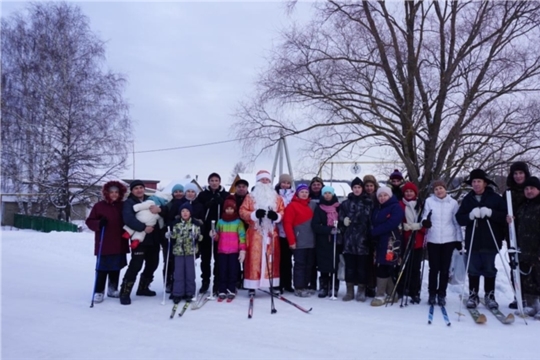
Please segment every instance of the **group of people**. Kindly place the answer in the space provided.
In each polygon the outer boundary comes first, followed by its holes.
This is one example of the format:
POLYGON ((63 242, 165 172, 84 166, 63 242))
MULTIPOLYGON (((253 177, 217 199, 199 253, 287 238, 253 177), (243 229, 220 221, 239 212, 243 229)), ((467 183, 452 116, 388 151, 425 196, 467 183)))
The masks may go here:
POLYGON ((396 170, 389 177, 388 186, 381 186, 372 174, 351 181, 352 192, 340 203, 333 188, 318 177, 296 187, 290 174, 282 174, 274 188, 270 173, 260 170, 250 193, 247 180, 240 179, 234 185, 235 191, 232 195, 222 187, 219 173, 208 176, 208 185, 201 191, 193 184, 173 186, 171 201, 162 203, 145 195, 144 183, 138 180, 130 182, 130 195, 124 200, 127 189, 120 182, 112 181, 103 186, 103 199, 94 206, 86 223, 95 233, 95 254, 98 258, 94 302, 103 302, 108 277, 107 297, 120 297, 121 304, 131 304, 130 295, 138 274, 144 265, 136 295, 156 296, 149 286, 159 262, 160 247, 163 251, 165 288, 175 303, 195 296, 195 258, 201 257, 201 294, 212 293, 223 299, 233 299, 239 288, 247 289, 252 296, 258 288, 270 288, 274 293, 292 292, 301 298, 317 294, 321 298, 338 295, 340 285, 337 270, 340 258, 344 260, 346 290, 342 301, 363 301, 372 296, 371 306, 380 306, 405 295, 414 303, 420 303, 421 269, 427 250, 429 266, 428 304, 445 306, 453 250, 466 253, 469 287, 468 308, 477 307, 480 297, 480 277, 484 277, 484 300, 487 307, 496 308, 495 289, 496 274, 495 259, 503 240, 508 238, 507 224, 514 220, 520 249, 521 279, 527 314, 533 316, 540 312, 540 180, 531 175, 526 162, 515 162, 510 169, 506 185, 512 193, 513 217, 508 216, 506 200, 494 190, 494 183, 481 168, 473 170, 464 182, 472 188, 459 203, 447 193, 447 183, 441 179, 431 182, 431 195, 425 201, 419 200, 419 189, 414 183, 405 181, 400 171, 396 170), (162 218, 165 225, 141 221, 138 212, 142 204, 148 202, 147 211, 162 218), (133 236, 123 232, 124 226, 145 234, 143 240, 133 241, 133 236), (119 292, 118 287, 120 269, 128 265, 119 292), (405 281, 398 273, 407 267, 405 281), (126 255, 131 247, 131 258, 128 264, 126 255))

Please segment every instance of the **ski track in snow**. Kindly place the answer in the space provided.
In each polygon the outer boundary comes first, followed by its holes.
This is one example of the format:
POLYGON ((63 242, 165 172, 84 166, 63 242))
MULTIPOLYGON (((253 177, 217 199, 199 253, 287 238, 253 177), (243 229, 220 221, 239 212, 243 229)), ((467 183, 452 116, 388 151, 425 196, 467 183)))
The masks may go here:
MULTIPOLYGON (((161 305, 162 297, 161 264, 155 275, 151 288, 159 293, 153 298, 136 296, 134 287, 131 306, 120 306, 118 299, 106 298, 104 302, 89 308, 94 277, 93 233, 43 233, 16 230, 1 232, 2 275, 2 359, 270 359, 305 359, 324 358, 359 359, 538 359, 538 346, 532 339, 540 333, 540 323, 529 319, 527 325, 518 317, 513 325, 501 325, 489 311, 479 307, 489 320, 485 325, 474 324, 466 309, 461 309, 465 316, 458 321, 459 296, 462 285, 449 285, 447 310, 453 326, 446 327, 440 309, 435 309, 433 325, 428 325, 427 286, 428 266, 426 262, 421 304, 400 309, 399 305, 375 308, 366 303, 340 301, 346 285, 342 283, 338 300, 311 298, 298 298, 289 293, 283 295, 306 308, 313 307, 312 313, 307 315, 280 300, 276 300, 277 314, 270 314, 270 297, 258 291, 255 301, 253 319, 247 319, 248 302, 247 291, 240 290, 237 298, 231 303, 210 302, 198 311, 188 310, 182 318, 168 319, 173 303, 168 298, 165 306, 161 305)), ((507 307, 513 296, 498 257, 497 299, 504 314, 510 311, 507 307)))

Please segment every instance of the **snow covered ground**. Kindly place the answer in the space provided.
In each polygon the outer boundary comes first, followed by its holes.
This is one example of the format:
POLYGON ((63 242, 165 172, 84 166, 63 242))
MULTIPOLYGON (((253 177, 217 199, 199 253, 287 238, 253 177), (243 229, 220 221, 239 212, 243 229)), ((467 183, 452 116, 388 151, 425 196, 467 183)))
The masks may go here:
MULTIPOLYGON (((488 321, 485 325, 475 325, 468 313, 458 322, 458 296, 462 286, 451 285, 447 307, 452 323, 451 327, 445 327, 440 311, 436 310, 433 325, 427 325, 427 266, 423 284, 422 305, 416 305, 373 308, 368 303, 342 302, 343 284, 339 301, 314 298, 302 299, 289 295, 290 299, 306 307, 313 307, 312 314, 307 315, 281 301, 276 302, 277 314, 271 315, 269 296, 259 293, 255 299, 254 318, 247 320, 248 299, 246 291, 240 291, 238 298, 231 303, 210 302, 202 309, 195 311, 188 310, 183 318, 169 319, 172 302, 168 299, 165 306, 161 305, 162 285, 160 279, 151 286, 159 295, 154 298, 132 296, 132 306, 121 306, 117 299, 107 299, 93 308, 89 308, 94 275, 95 259, 92 255, 92 233, 41 233, 21 230, 1 232, 2 273, 2 359, 269 359, 301 359, 328 358, 353 359, 538 359, 538 345, 535 340, 540 332, 540 323, 530 320, 528 326, 518 317, 513 325, 503 325, 485 311, 488 321)), ((497 298, 504 313, 512 297, 506 276, 500 271, 497 281, 497 298)))

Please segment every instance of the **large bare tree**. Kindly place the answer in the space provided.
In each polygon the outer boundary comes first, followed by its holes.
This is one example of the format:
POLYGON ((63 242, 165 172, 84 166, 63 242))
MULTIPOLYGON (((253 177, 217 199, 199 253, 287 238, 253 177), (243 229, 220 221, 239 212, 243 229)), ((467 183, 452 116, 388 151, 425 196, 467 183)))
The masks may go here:
POLYGON ((2 175, 4 182, 11 187, 11 191, 34 194, 46 194, 24 199, 31 205, 20 209, 28 214, 44 214, 48 206, 53 205, 62 211, 69 221, 71 215, 71 205, 76 201, 84 201, 93 185, 108 177, 116 175, 124 166, 133 127, 128 114, 128 105, 123 97, 126 80, 118 74, 105 69, 105 44, 90 29, 89 20, 76 5, 55 2, 51 3, 33 3, 24 11, 2 20, 1 44, 2 82, 2 175))
POLYGON ((540 107, 537 101, 540 83, 540 3, 532 1, 454 1, 350 2, 328 1, 316 4, 315 15, 308 24, 284 30, 280 43, 271 54, 268 66, 257 81, 255 94, 239 107, 234 128, 244 140, 245 148, 254 155, 274 144, 282 134, 288 136, 306 133, 312 140, 307 149, 313 158, 322 161, 345 153, 357 159, 369 149, 376 148, 389 151, 403 163, 409 179, 418 183, 424 191, 433 179, 444 177, 448 182, 478 166, 497 174, 507 173, 509 162, 519 159, 529 161, 539 154, 540 107))

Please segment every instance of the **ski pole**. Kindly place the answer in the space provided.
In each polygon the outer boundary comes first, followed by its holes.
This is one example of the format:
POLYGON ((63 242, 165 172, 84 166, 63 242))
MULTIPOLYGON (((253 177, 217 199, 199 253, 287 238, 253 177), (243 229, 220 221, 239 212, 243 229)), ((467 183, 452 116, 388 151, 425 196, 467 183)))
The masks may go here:
POLYGON ((167 249, 165 263, 165 272, 163 278, 163 298, 161 304, 165 306, 166 292, 166 280, 168 277, 168 270, 170 254, 171 247, 170 244, 170 230, 171 232, 170 226, 167 226, 168 232, 167 237, 166 235, 167 241, 167 249))
POLYGON ((333 252, 333 262, 332 283, 332 295, 329 300, 337 300, 337 298, 335 295, 335 290, 336 260, 336 254, 337 234, 337 229, 338 221, 336 220, 335 219, 333 223, 335 231, 334 237, 333 252))
MULTIPOLYGON (((475 218, 473 223, 473 227, 471 236, 471 240, 469 250, 466 267, 465 269, 465 273, 467 276, 471 257, 474 240, 475 231, 477 223, 477 219, 475 218)), ((461 297, 460 302, 460 306, 458 312, 458 321, 460 321, 460 318, 463 314, 461 312, 464 299, 465 289, 466 282, 464 280, 463 284, 461 297)))
POLYGON ((95 288, 97 284, 98 274, 102 249, 103 239, 104 238, 105 226, 103 226, 101 230, 100 242, 96 262, 95 277, 94 284, 92 292, 92 297, 90 307, 92 308, 94 305, 95 288))
MULTIPOLYGON (((267 270, 269 274, 269 279, 270 291, 272 295, 271 298, 271 314, 273 314, 277 313, 277 311, 275 307, 274 298, 273 277, 273 271, 274 265, 273 261, 274 257, 274 243, 273 232, 272 234, 272 238, 269 239, 270 243, 269 246, 271 250, 271 253, 269 257, 267 252, 267 270), (270 261, 268 261, 268 258, 270 258, 270 261), (270 267, 270 263, 271 261, 271 265, 270 267)), ((274 224, 272 220, 272 229, 274 229, 274 224)), ((273 210, 269 206, 269 211, 273 210)))
MULTIPOLYGON (((211 237, 211 254, 210 263, 212 263, 212 258, 214 258, 214 266, 213 270, 215 275, 215 266, 216 264, 214 256, 214 237, 211 237)), ((208 296, 208 299, 211 300, 215 300, 213 289, 211 289, 210 292, 210 296, 208 296)), ((212 232, 215 232, 215 226, 216 222, 217 221, 213 220, 211 222, 211 228, 212 232)), ((214 274, 214 284, 217 280, 214 274)), ((219 204, 218 206, 218 217, 219 215, 219 204)))

